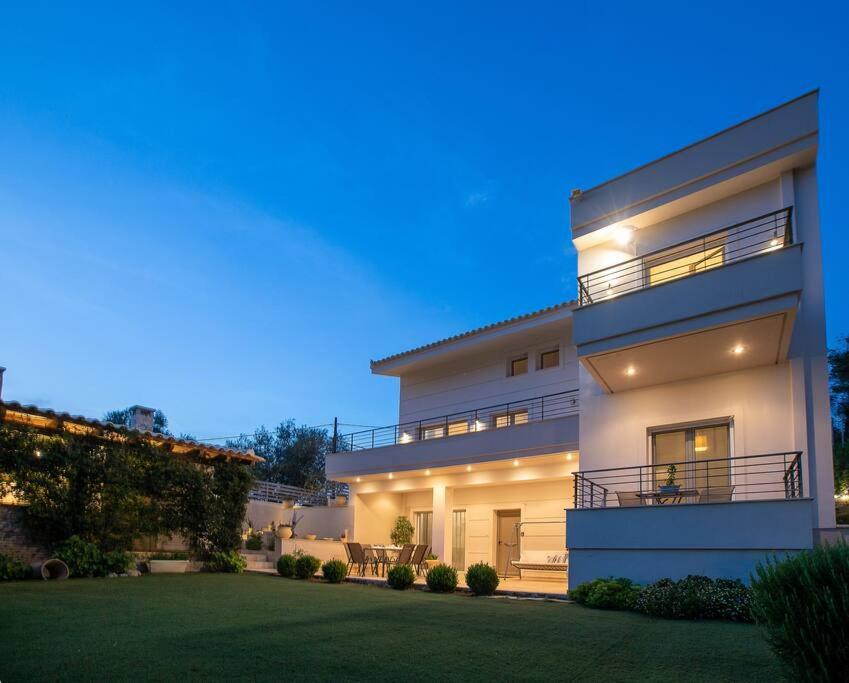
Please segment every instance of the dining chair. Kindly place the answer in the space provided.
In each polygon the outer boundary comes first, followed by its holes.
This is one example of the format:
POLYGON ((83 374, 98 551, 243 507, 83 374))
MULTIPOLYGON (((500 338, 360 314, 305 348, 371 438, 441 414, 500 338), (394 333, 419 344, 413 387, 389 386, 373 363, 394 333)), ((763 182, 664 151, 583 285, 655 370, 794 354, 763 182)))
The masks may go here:
POLYGON ((420 544, 416 546, 411 558, 411 565, 416 568, 417 575, 420 575, 426 558, 430 548, 430 546, 426 544, 420 544))
POLYGON ((731 485, 731 486, 713 486, 704 488, 699 490, 699 502, 706 503, 731 502, 733 493, 735 486, 731 485))
POLYGON ((646 500, 637 493, 639 492, 631 491, 615 491, 619 503, 619 507, 633 507, 646 505, 646 500))
POLYGON ((351 550, 347 541, 343 545, 346 553, 347 559, 347 564, 346 575, 350 573, 354 565, 354 559, 353 561, 351 550))

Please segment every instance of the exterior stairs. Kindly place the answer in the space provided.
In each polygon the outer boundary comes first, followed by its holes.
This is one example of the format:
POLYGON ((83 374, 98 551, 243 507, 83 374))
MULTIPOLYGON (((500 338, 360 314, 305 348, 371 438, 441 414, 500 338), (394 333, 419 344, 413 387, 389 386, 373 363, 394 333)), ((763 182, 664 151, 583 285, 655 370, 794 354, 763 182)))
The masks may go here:
POLYGON ((276 574, 276 564, 268 557, 274 553, 263 550, 255 551, 245 550, 243 549, 239 551, 241 556, 247 561, 246 571, 263 573, 276 574))

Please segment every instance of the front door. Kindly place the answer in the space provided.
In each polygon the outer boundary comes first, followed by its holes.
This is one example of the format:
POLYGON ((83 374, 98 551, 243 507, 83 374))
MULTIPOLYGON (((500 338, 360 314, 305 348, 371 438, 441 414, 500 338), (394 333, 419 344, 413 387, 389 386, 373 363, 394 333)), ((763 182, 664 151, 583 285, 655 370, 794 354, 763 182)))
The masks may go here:
POLYGON ((520 559, 520 541, 517 526, 521 519, 520 510, 497 511, 497 562, 496 569, 500 575, 518 575, 518 571, 509 561, 520 559))

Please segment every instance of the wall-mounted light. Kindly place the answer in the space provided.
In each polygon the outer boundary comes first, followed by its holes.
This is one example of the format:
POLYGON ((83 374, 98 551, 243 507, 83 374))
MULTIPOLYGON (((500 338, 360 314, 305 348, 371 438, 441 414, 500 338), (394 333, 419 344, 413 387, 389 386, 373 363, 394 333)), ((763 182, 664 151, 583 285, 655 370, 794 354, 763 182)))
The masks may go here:
POLYGON ((633 229, 625 226, 617 227, 614 233, 614 239, 617 244, 624 247, 631 243, 633 238, 633 229))
POLYGON ((412 439, 412 438, 408 433, 404 432, 401 436, 400 441, 403 444, 409 443, 412 439))
POLYGON ((41 458, 42 456, 42 454, 40 450, 36 450, 35 453, 35 457, 37 458, 41 458))

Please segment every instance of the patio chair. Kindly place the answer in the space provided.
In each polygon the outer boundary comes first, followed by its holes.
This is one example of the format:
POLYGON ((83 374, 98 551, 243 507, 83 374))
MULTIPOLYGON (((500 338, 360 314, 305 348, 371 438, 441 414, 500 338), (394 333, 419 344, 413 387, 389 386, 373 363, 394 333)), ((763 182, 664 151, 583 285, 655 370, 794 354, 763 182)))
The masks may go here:
POLYGON ((415 548, 415 544, 405 544, 402 548, 397 557, 397 558, 388 560, 390 565, 407 565, 411 564, 412 555, 415 548))
POLYGON ((354 560, 353 560, 351 551, 349 547, 349 543, 345 542, 343 544, 347 557, 347 567, 346 574, 350 574, 351 571, 354 565, 354 560))
POLYGON ((699 490, 699 502, 706 503, 727 502, 731 502, 733 493, 735 486, 722 486, 710 487, 699 490))
POLYGON ((619 503, 619 507, 633 507, 646 505, 646 500, 638 495, 638 492, 632 491, 615 491, 619 503))
POLYGON ((353 566, 358 567, 358 574, 363 577, 365 573, 365 567, 367 562, 363 546, 359 543, 352 542, 348 544, 350 550, 353 566))
POLYGON ((363 549, 366 566, 367 566, 372 570, 372 575, 378 575, 378 558, 375 549, 369 545, 365 545, 363 549))
POLYGON ((411 564, 416 570, 417 575, 421 575, 422 570, 427 556, 430 549, 430 546, 426 544, 420 544, 415 546, 411 559, 411 564))

